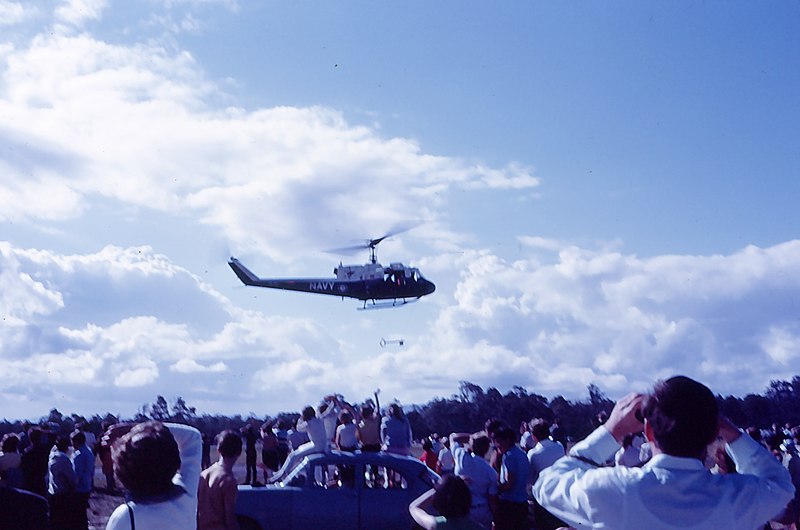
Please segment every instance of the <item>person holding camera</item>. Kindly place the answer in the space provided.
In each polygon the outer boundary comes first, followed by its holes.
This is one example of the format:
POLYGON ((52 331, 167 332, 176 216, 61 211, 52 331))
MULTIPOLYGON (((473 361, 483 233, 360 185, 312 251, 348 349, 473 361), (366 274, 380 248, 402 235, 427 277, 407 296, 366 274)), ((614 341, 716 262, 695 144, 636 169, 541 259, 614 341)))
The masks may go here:
POLYGON ((756 529, 782 511, 794 494, 794 489, 788 472, 770 452, 719 414, 716 398, 706 386, 685 376, 677 376, 656 383, 650 395, 632 393, 618 401, 607 421, 570 450, 569 454, 542 472, 532 489, 535 499, 556 517, 574 526, 613 528, 617 530, 636 529, 660 530, 685 529, 756 529), (602 465, 620 448, 625 435, 642 430, 652 449, 653 458, 641 468, 609 467, 602 465), (713 474, 703 466, 707 447, 720 437, 736 465, 737 473, 724 475, 713 474))

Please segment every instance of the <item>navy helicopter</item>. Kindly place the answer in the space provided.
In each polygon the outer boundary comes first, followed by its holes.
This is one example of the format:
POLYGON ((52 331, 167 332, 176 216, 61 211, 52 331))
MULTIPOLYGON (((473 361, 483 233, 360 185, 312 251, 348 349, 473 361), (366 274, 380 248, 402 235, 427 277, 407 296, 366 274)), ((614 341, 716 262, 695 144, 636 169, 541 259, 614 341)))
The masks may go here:
POLYGON ((228 263, 244 285, 313 293, 353 298, 363 301, 364 305, 359 310, 401 306, 413 302, 435 291, 435 285, 423 277, 417 268, 405 266, 398 262, 390 263, 387 268, 377 262, 376 247, 383 240, 404 230, 396 230, 376 239, 371 239, 360 245, 330 250, 329 252, 349 253, 355 250, 370 249, 370 261, 363 265, 345 265, 341 263, 333 270, 335 278, 292 278, 270 279, 258 277, 233 256, 228 263))

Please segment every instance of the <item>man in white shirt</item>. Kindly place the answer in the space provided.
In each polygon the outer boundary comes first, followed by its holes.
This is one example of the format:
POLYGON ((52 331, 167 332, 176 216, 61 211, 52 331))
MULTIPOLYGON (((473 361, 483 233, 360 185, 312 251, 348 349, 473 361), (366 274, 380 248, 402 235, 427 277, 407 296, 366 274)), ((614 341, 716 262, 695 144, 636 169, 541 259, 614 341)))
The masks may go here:
POLYGON ((678 376, 659 382, 650 395, 630 394, 617 402, 607 422, 574 447, 567 458, 563 458, 542 472, 532 489, 536 500, 556 516, 572 525, 597 528, 665 530, 682 529, 702 529, 753 530, 762 526, 784 508, 795 492, 788 473, 766 449, 719 415, 715 397, 707 387, 686 377, 678 376), (645 435, 652 448, 653 458, 642 468, 600 467, 596 462, 603 462, 618 450, 625 435, 642 429, 643 418, 645 435), (719 436, 724 440, 738 470, 736 474, 712 475, 703 465, 706 447, 719 436))
MULTIPOLYGON (((530 464, 530 470, 529 485, 535 483, 542 471, 550 466, 566 454, 562 443, 550 439, 550 425, 546 420, 538 418, 530 421, 529 430, 534 446, 526 453, 530 464)), ((563 522, 551 514, 534 500, 533 505, 533 512, 537 530, 553 530, 564 526, 563 522)))
POLYGON ((444 440, 443 446, 438 455, 437 472, 441 475, 449 474, 454 472, 455 464, 455 459, 452 453, 449 440, 444 440))
POLYGON ((531 468, 531 484, 537 480, 540 473, 546 468, 550 466, 565 455, 565 450, 561 443, 555 441, 550 438, 550 427, 547 421, 542 419, 535 419, 530 421, 530 431, 533 442, 533 448, 528 451, 527 455, 531 468))

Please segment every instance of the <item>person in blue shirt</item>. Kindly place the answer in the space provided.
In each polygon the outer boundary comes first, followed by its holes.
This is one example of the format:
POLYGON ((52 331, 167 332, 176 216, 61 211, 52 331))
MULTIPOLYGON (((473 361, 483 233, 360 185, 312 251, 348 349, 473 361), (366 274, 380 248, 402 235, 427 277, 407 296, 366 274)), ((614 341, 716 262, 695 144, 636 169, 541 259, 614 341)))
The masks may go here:
POLYGON ((498 488, 498 495, 499 499, 495 523, 495 530, 526 530, 528 526, 528 505, 527 484, 530 466, 526 454, 517 444, 518 438, 516 432, 507 427, 502 427, 495 436, 495 442, 502 455, 498 488))
POLYGON ((88 526, 87 510, 89 505, 89 497, 93 486, 94 466, 94 456, 92 452, 86 444, 86 437, 84 433, 80 431, 76 431, 72 434, 71 439, 74 451, 72 458, 76 481, 75 486, 75 514, 76 528, 82 530, 86 530, 88 526))

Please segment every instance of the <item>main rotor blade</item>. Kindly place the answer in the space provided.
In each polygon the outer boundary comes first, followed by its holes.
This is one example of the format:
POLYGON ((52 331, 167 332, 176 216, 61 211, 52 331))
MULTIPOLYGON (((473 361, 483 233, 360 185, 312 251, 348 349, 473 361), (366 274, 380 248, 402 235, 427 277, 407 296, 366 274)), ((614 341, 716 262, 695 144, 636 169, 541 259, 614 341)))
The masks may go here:
POLYGON ((422 224, 422 221, 404 221, 406 222, 399 223, 390 229, 387 233, 380 237, 375 239, 365 239, 365 243, 356 245, 337 248, 327 250, 324 252, 333 253, 353 254, 358 251, 375 247, 384 240, 393 236, 410 230, 422 224))
POLYGON ((335 254, 348 254, 346 255, 354 254, 359 251, 369 248, 369 243, 345 247, 336 248, 324 250, 324 252, 335 254))

